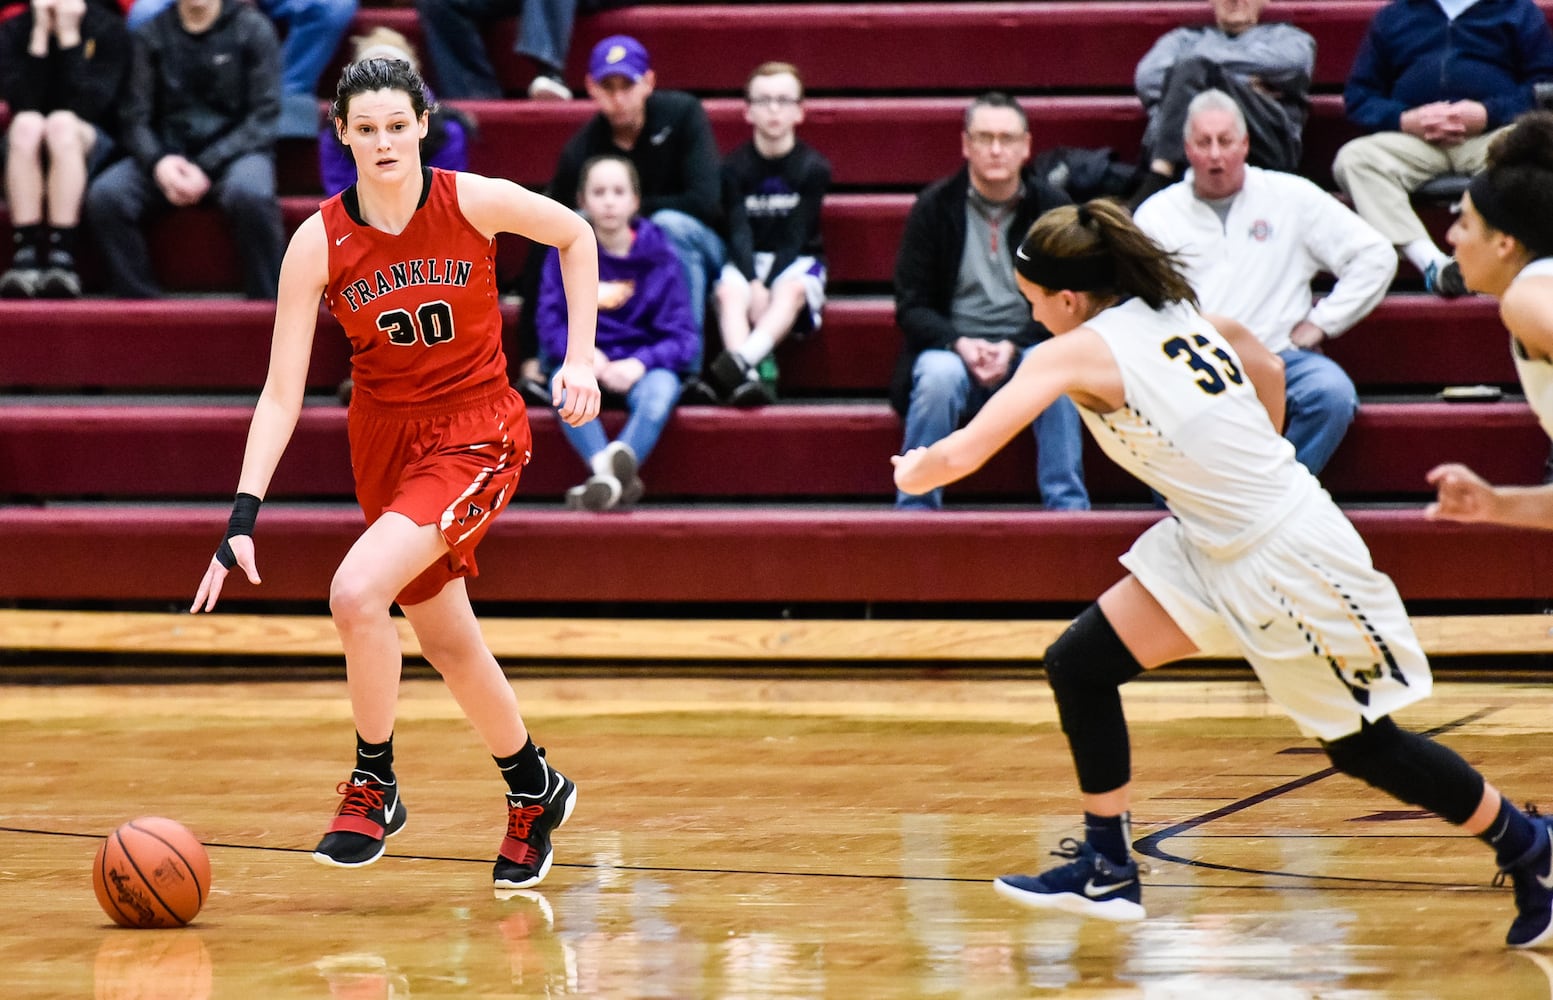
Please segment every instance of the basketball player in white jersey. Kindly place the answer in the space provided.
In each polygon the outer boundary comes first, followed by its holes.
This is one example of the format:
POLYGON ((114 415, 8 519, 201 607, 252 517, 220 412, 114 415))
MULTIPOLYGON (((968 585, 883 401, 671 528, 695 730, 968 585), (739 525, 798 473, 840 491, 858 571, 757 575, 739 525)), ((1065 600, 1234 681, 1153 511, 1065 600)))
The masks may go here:
POLYGON ((1065 840, 1058 855, 1072 860, 1039 875, 1004 875, 993 884, 1000 894, 1025 905, 1124 921, 1143 917, 1138 868, 1129 855, 1130 750, 1118 685, 1224 638, 1234 642, 1271 696, 1322 746, 1336 768, 1459 826, 1495 847, 1499 866, 1514 882, 1517 914, 1506 938, 1511 947, 1530 947, 1553 937, 1553 883, 1550 819, 1520 812, 1454 751, 1395 725, 1390 713, 1429 695, 1429 667, 1390 578, 1375 570, 1363 540, 1276 430, 1259 398, 1283 398, 1277 359, 1246 336, 1242 355, 1196 307, 1195 297, 1173 258, 1144 234, 1115 202, 1098 200, 1048 211, 1035 223, 1016 254, 1019 287, 1054 338, 1034 349, 1011 380, 967 426, 934 444, 894 458, 897 487, 918 494, 970 474, 1063 393, 1070 397, 1106 454, 1164 497, 1172 515, 1147 530, 1121 560, 1130 574, 1106 591, 1043 655, 1046 671, 1076 766, 1085 815, 1086 841, 1065 840))
MULTIPOLYGON (((1528 113, 1490 143, 1487 168, 1475 176, 1461 202, 1459 215, 1447 234, 1468 289, 1499 299, 1501 317, 1511 336, 1511 350, 1525 395, 1545 431, 1553 437, 1553 112, 1528 113)), ((1427 479, 1438 488, 1438 500, 1425 511, 1430 518, 1553 529, 1553 484, 1527 487, 1491 486, 1464 465, 1451 463, 1431 470, 1427 479)))

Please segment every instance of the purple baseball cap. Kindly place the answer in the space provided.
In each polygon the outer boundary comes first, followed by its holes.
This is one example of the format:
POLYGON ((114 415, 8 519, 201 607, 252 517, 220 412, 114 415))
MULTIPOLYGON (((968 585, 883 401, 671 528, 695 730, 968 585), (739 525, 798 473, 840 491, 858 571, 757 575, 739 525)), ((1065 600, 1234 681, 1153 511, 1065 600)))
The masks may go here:
POLYGON ((601 81, 611 75, 624 76, 634 83, 640 80, 651 69, 648 51, 637 39, 626 35, 615 35, 603 39, 595 45, 590 56, 588 75, 596 81, 601 81))

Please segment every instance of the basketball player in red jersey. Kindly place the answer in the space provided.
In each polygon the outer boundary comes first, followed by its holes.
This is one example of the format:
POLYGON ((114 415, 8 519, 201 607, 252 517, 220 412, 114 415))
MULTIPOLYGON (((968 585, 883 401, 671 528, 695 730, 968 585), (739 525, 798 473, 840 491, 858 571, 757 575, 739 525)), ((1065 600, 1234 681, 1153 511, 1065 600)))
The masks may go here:
POLYGON ((385 839, 404 827, 406 812, 392 766, 392 738, 402 655, 389 607, 398 602, 427 657, 488 746, 508 786, 508 824, 493 873, 497 893, 540 883, 552 865, 551 834, 575 806, 576 785, 550 767, 527 733, 513 690, 483 640, 463 580, 477 572, 473 550, 512 495, 531 448, 525 404, 508 383, 500 336, 494 260, 496 232, 512 232, 558 248, 570 319, 565 360, 553 380, 553 400, 563 420, 577 426, 597 416, 600 396, 593 372, 598 256, 592 230, 574 211, 505 180, 423 168, 419 152, 430 110, 423 82, 407 63, 372 58, 345 68, 331 112, 337 133, 354 157, 360 179, 300 225, 284 258, 269 372, 251 427, 228 533, 199 586, 191 611, 212 610, 234 564, 258 584, 252 536, 257 511, 302 405, 319 298, 323 297, 351 340, 354 389, 349 415, 349 435, 357 495, 369 525, 346 555, 330 586, 330 610, 344 648, 357 743, 356 762, 334 820, 312 856, 322 864, 358 868, 382 857, 385 839))

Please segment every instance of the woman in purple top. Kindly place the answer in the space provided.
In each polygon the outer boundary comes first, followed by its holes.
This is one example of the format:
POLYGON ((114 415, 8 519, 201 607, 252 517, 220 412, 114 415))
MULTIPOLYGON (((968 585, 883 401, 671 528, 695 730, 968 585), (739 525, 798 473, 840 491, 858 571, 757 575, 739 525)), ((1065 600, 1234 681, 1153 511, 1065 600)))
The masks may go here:
MULTIPOLYGON (((622 157, 607 155, 590 159, 580 171, 579 207, 594 229, 599 247, 599 300, 595 363, 597 380, 606 393, 624 398, 629 416, 617 439, 610 442, 600 420, 581 427, 562 426, 562 430, 590 468, 590 477, 565 495, 569 507, 598 511, 636 503, 644 489, 637 472, 660 437, 698 353, 698 328, 692 313, 682 267, 663 231, 648 220, 636 217, 640 207, 640 181, 633 165, 622 157)), ((542 273, 536 315, 541 362, 548 371, 565 354, 567 314, 557 255, 549 254, 542 273)))

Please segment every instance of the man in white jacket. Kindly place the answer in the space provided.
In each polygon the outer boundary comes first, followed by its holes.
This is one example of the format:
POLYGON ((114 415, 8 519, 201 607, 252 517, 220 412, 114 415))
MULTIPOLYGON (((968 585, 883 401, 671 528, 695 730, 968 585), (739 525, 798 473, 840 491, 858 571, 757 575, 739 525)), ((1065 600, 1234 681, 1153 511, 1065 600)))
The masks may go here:
POLYGON ((1358 408, 1357 390, 1341 367, 1317 351, 1324 340, 1345 333, 1384 298, 1397 267, 1396 251, 1382 235, 1321 188, 1299 176, 1247 166, 1249 143, 1244 117, 1234 99, 1220 90, 1207 90, 1190 102, 1185 133, 1189 170, 1183 180, 1158 192, 1136 210, 1136 224, 1164 247, 1179 254, 1205 313, 1228 316, 1241 322, 1284 361, 1287 390, 1286 435, 1295 447, 1297 460, 1318 475, 1340 443, 1358 408), (1311 279, 1324 270, 1337 278, 1329 294, 1313 304, 1311 279))

